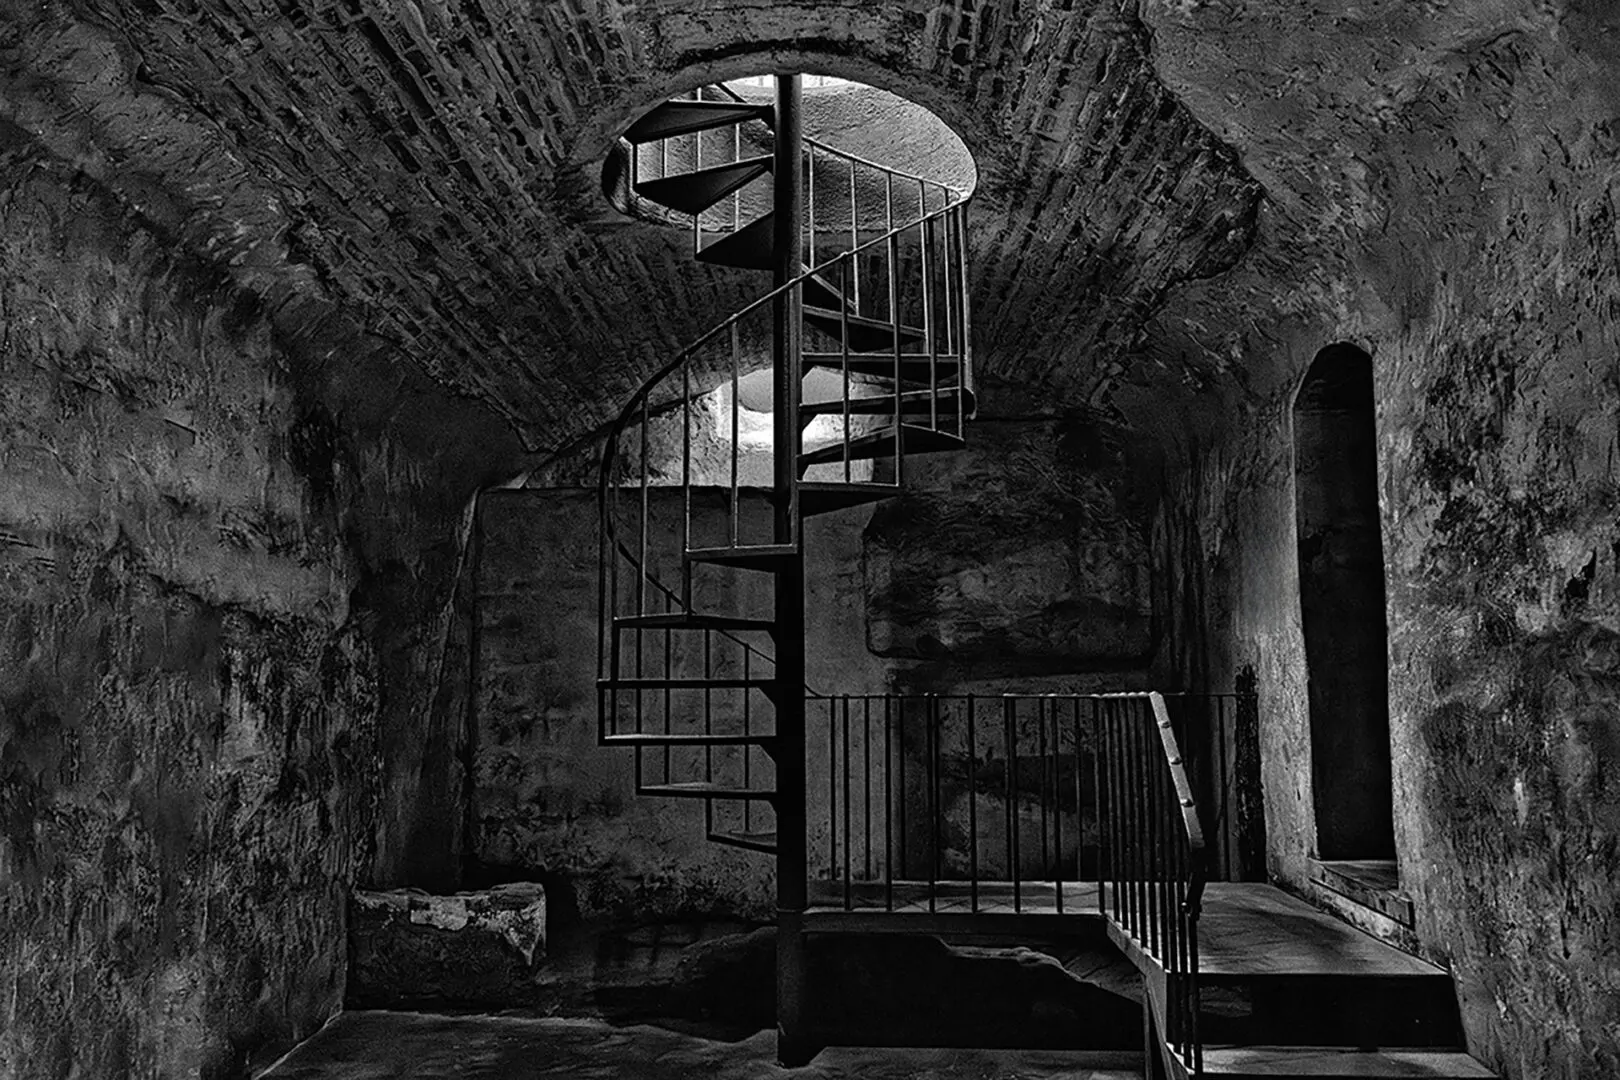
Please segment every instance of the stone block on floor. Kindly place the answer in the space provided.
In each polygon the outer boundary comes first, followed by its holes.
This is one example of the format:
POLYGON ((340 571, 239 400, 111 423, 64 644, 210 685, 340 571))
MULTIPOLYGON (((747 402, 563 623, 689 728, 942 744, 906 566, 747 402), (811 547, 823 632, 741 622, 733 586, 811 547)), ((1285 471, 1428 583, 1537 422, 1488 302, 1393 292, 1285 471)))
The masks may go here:
POLYGON ((540 975, 545 957, 546 913, 544 890, 538 883, 516 883, 479 891, 436 896, 419 890, 355 891, 350 902, 349 961, 346 1002, 350 1008, 380 1008, 434 1004, 481 1006, 518 1006, 534 1004, 545 995, 540 975))

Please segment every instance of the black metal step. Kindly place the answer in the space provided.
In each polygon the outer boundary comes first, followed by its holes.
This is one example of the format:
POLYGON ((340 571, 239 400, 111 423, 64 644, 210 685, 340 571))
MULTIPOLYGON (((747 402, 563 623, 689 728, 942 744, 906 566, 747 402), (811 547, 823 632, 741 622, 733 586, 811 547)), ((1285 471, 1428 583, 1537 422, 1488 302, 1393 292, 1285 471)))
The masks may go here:
POLYGON ((670 613, 616 616, 613 621, 615 626, 630 629, 687 629, 710 630, 774 631, 776 625, 774 620, 680 612, 670 613))
MULTIPOLYGON (((961 413, 964 419, 972 419, 976 409, 975 395, 971 392, 952 388, 940 390, 937 395, 925 390, 902 392, 899 396, 899 411, 902 417, 926 417, 936 413, 941 420, 956 418, 958 410, 958 395, 961 394, 961 413)), ((883 394, 875 396, 848 399, 848 411, 850 415, 894 415, 896 411, 895 394, 883 394)), ((805 421, 821 415, 843 416, 845 411, 844 402, 840 397, 821 401, 809 402, 801 404, 801 419, 805 421)))
POLYGON ((710 746, 769 745, 776 736, 758 733, 748 734, 704 734, 644 732, 620 732, 605 734, 598 740, 602 746, 639 746, 652 747, 675 746, 710 746))
MULTIPOLYGON (((944 389, 956 379, 960 366, 959 359, 953 356, 940 356, 931 364, 928 354, 907 353, 902 355, 899 367, 901 381, 908 384, 927 386, 937 379, 940 389, 944 389)), ((896 369, 892 353, 851 354, 847 358, 847 370, 851 373, 892 379, 896 369)), ((801 356, 806 367, 820 367, 840 371, 844 370, 846 359, 842 353, 806 351, 801 356)))
POLYGON ((903 490, 896 485, 860 483, 800 482, 799 489, 801 514, 806 517, 850 507, 872 503, 897 496, 903 490))
MULTIPOLYGON (((814 307, 807 304, 803 312, 805 323, 836 340, 843 339, 847 327, 847 341, 852 352, 873 352, 886 349, 892 350, 897 327, 889 321, 854 315, 843 316, 836 310, 814 307)), ((898 335, 902 346, 924 340, 926 333, 922 328, 899 324, 898 335)))
POLYGON ((772 171, 773 157, 768 154, 712 167, 639 182, 635 186, 636 192, 644 198, 683 213, 699 214, 755 179, 772 171))
MULTIPOLYGON (((846 450, 850 461, 893 457, 897 444, 892 426, 884 429, 827 445, 800 455, 798 461, 800 472, 812 465, 845 461, 846 450)), ((963 449, 966 444, 961 437, 912 424, 901 424, 900 450, 907 455, 963 449)))
MULTIPOLYGON (((847 300, 832 282, 832 277, 817 271, 803 281, 802 290, 804 303, 808 306, 835 310, 847 306, 847 300)), ((802 269, 807 273, 811 272, 811 267, 806 266, 802 269)))
POLYGON ((774 269, 774 212, 764 215, 711 243, 696 253, 697 260, 720 265, 768 271, 774 269))
POLYGON ((740 547, 695 548, 686 550, 685 557, 688 562, 770 571, 775 570, 784 559, 800 558, 800 550, 794 545, 753 545, 740 547))
POLYGON ((778 835, 775 830, 750 832, 732 831, 717 831, 709 833, 707 838, 714 843, 755 851, 774 854, 778 849, 777 843, 778 835))
POLYGON ((634 123, 625 133, 625 138, 634 144, 642 144, 676 136, 733 125, 753 120, 773 122, 774 108, 768 104, 672 100, 660 104, 634 123))
POLYGON ((717 798, 751 800, 765 800, 775 798, 776 792, 739 788, 712 782, 695 781, 661 784, 646 784, 637 788, 637 795, 696 798, 717 798))

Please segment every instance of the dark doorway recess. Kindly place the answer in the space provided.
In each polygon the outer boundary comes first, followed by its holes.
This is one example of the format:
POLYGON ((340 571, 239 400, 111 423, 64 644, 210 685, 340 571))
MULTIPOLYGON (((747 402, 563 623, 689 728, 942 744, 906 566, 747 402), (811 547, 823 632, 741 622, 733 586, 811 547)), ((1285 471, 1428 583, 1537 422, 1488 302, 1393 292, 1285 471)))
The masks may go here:
POLYGON ((1306 657, 1318 858, 1325 860, 1393 859, 1393 845, 1385 584, 1377 490, 1377 463, 1371 359, 1365 352, 1349 344, 1334 344, 1317 354, 1297 396, 1293 414, 1300 597, 1306 657))

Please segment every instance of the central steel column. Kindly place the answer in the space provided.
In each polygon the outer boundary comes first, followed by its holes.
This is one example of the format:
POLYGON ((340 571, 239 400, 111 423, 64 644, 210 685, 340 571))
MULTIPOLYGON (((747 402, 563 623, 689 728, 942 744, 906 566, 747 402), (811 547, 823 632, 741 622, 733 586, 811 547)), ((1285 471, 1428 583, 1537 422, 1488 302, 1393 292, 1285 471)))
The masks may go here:
MULTIPOLYGON (((776 677, 777 963, 778 1058, 785 1067, 806 1064, 816 1052, 807 1030, 805 945, 802 930, 807 898, 807 876, 805 744, 804 572, 801 546, 800 557, 782 560, 775 575, 776 677)), ((800 433, 802 293, 795 287, 773 302, 774 353, 773 357, 774 539, 777 544, 799 543, 802 524, 797 492, 800 433)), ((783 73, 777 75, 774 174, 773 287, 781 287, 802 272, 803 177, 800 75, 783 73)))

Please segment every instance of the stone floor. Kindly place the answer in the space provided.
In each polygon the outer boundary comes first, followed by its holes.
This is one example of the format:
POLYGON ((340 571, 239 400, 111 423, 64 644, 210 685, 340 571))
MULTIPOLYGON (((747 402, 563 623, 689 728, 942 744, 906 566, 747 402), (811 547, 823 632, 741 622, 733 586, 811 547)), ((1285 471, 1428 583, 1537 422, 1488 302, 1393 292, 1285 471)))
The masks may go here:
POLYGON ((381 1011, 345 1013, 262 1075, 259 1080, 388 1080, 401 1077, 440 1080, 762 1080, 948 1080, 1140 1080, 1140 1055, 1035 1051, 827 1049, 806 1068, 786 1071, 774 1062, 775 1035, 766 1031, 737 1042, 724 1042, 646 1025, 619 1027, 597 1020, 435 1015, 381 1011))

